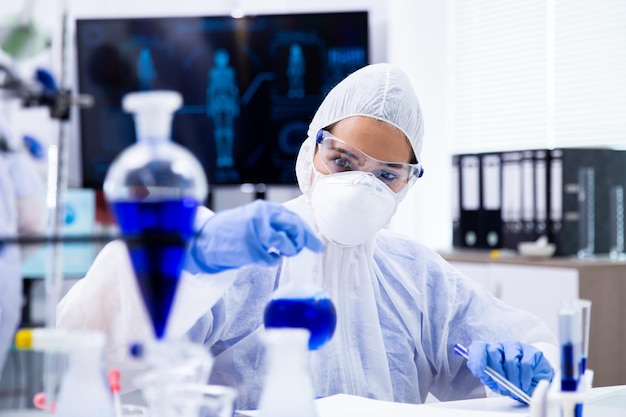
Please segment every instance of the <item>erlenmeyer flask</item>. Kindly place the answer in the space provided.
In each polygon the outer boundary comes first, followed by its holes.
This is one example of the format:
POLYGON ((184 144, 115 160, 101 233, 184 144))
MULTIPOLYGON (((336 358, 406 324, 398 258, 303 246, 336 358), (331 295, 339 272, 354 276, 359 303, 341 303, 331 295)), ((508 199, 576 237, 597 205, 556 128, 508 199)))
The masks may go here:
POLYGON ((277 328, 273 329, 267 329, 263 336, 266 348, 266 372, 263 389, 259 402, 259 417, 317 417, 318 413, 314 401, 315 395, 310 373, 309 354, 307 350, 307 340, 310 334, 305 328, 277 328))
POLYGON ((108 170, 104 183, 104 191, 126 242, 139 286, 157 338, 163 338, 167 321, 185 256, 187 244, 193 234, 193 223, 197 206, 205 201, 208 189, 205 174, 200 164, 191 153, 169 139, 173 113, 183 103, 180 94, 173 91, 147 91, 127 94, 123 100, 123 109, 134 114, 137 142, 123 151, 114 161, 108 170))

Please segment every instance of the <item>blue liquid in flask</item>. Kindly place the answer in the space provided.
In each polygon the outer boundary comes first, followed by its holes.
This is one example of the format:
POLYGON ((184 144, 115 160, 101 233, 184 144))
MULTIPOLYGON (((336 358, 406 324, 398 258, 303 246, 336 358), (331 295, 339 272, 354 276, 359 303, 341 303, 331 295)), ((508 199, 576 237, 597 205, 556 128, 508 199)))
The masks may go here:
POLYGON ((187 245, 193 234, 193 224, 197 203, 192 197, 179 200, 151 201, 121 201, 112 203, 112 208, 122 233, 126 240, 131 260, 143 299, 151 319, 157 338, 162 339, 185 258, 187 245))
POLYGON ((264 323, 267 328, 278 327, 284 327, 305 328, 310 331, 309 346, 309 350, 316 350, 328 342, 334 333, 336 325, 336 310, 330 298, 312 297, 299 299, 281 298, 271 300, 266 307, 264 314, 264 323))

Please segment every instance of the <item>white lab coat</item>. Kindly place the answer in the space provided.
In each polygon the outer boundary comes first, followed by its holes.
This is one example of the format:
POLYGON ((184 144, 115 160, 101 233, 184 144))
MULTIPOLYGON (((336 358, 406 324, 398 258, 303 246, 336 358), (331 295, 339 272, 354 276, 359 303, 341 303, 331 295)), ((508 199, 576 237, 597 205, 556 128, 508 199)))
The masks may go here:
MULTIPOLYGON (((20 152, 0 153, 0 236, 6 236, 15 237, 19 234, 32 234, 43 233, 46 219, 45 191, 43 182, 29 156, 20 152)), ((12 344, 15 331, 20 322, 22 302, 21 258, 19 245, 4 245, 0 250, 0 370, 2 369, 8 349, 12 344)))
MULTIPOLYGON (((468 346, 474 340, 496 341, 515 340, 536 345, 555 365, 557 354, 554 337, 543 322, 529 313, 511 308, 465 276, 431 250, 405 237, 384 230, 369 244, 354 248, 326 247, 323 275, 316 283, 327 290, 337 309, 338 323, 335 335, 329 344, 312 353, 311 364, 312 374, 317 397, 345 393, 392 401, 422 403, 429 392, 441 400, 451 400, 485 396, 485 388, 466 366, 463 359, 452 352, 455 342, 468 346)), ((256 407, 262 388, 264 373, 263 343, 259 337, 263 330, 263 312, 275 288, 289 281, 288 268, 271 267, 247 267, 240 270, 233 285, 215 305, 188 333, 193 341, 206 344, 215 357, 211 383, 235 386, 239 391, 238 407, 256 407)), ((285 205, 307 219, 311 218, 310 205, 301 197, 285 205)))

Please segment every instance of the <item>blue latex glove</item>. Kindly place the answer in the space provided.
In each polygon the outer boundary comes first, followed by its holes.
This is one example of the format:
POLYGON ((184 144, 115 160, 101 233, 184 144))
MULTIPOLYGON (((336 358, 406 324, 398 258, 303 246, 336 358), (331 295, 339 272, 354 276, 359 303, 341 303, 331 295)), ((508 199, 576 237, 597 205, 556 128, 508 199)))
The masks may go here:
POLYGON ((257 200, 244 206, 219 212, 210 218, 201 230, 200 235, 192 244, 191 253, 198 266, 206 272, 213 273, 250 264, 277 265, 282 256, 294 256, 305 247, 315 252, 324 251, 324 244, 314 233, 300 216, 281 205, 263 200, 257 200))
POLYGON ((42 68, 38 68, 35 73, 35 79, 39 82, 46 92, 51 92, 49 93, 57 92, 58 88, 54 77, 51 72, 47 70, 42 68))
POLYGON ((501 387, 489 376, 485 372, 487 365, 531 396, 539 381, 545 379, 551 382, 555 374, 552 366, 540 350, 530 345, 519 342, 509 341, 494 343, 488 343, 480 341, 476 341, 471 343, 468 349, 469 358, 467 364, 472 373, 479 378, 482 383, 493 391, 503 395, 510 396, 521 402, 505 388, 501 387))
POLYGON ((26 148, 33 157, 38 160, 44 160, 46 153, 45 149, 42 145, 37 139, 32 136, 28 135, 23 135, 23 142, 26 148))

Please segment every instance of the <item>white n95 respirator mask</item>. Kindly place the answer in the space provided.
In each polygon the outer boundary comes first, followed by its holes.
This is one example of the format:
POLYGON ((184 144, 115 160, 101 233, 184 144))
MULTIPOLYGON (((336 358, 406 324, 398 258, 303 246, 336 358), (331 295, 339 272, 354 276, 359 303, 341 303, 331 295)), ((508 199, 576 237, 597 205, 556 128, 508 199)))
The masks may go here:
POLYGON ((315 179, 310 192, 310 199, 315 220, 321 234, 331 242, 341 246, 350 247, 364 243, 371 238, 388 223, 396 210, 398 202, 398 196, 385 184, 370 173, 358 171, 350 171, 328 175, 321 174, 315 171, 315 179))

